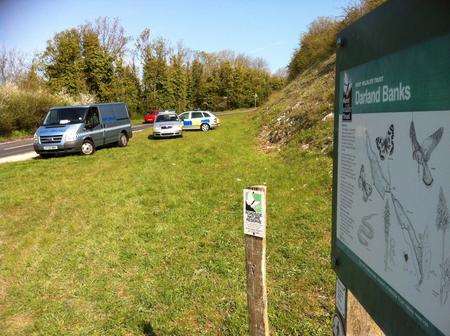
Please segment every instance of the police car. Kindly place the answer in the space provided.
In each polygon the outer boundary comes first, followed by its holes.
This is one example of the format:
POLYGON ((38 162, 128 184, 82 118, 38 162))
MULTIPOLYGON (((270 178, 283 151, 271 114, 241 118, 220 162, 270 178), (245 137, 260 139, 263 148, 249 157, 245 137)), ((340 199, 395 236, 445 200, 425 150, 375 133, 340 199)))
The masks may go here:
POLYGON ((199 129, 206 132, 220 125, 220 121, 215 115, 208 111, 188 111, 179 115, 180 120, 183 122, 183 130, 190 129, 199 129))

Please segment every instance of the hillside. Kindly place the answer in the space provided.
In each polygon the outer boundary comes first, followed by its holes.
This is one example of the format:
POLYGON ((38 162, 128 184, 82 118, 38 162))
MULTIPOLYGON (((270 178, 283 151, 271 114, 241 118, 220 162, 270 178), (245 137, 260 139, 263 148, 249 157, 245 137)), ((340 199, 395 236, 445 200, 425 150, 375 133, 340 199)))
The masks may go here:
POLYGON ((262 147, 267 150, 280 147, 288 143, 299 146, 301 150, 314 151, 331 154, 332 148, 332 118, 330 114, 333 109, 335 70, 335 43, 338 32, 385 2, 385 0, 361 0, 353 2, 343 9, 341 18, 323 17, 318 17, 311 23, 307 32, 301 35, 298 47, 294 52, 287 68, 289 84, 280 91, 272 94, 267 103, 262 106, 258 117, 260 122, 260 140, 262 147))
POLYGON ((282 89, 271 96, 266 104, 260 108, 259 119, 261 129, 259 137, 261 145, 266 151, 278 148, 289 143, 295 146, 299 146, 301 150, 312 150, 330 154, 332 150, 332 118, 326 116, 333 112, 335 70, 335 54, 324 61, 312 66, 282 89))

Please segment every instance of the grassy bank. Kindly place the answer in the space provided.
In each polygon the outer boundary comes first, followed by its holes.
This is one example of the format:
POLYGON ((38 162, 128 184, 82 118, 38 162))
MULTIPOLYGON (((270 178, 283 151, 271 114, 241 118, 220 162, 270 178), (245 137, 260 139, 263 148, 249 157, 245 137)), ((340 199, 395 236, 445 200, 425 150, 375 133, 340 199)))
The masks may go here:
POLYGON ((261 107, 261 112, 258 119, 261 126, 260 140, 266 149, 281 147, 289 143, 293 146, 315 150, 330 154, 332 150, 332 120, 323 121, 323 119, 333 111, 334 89, 335 73, 334 75, 335 57, 334 55, 324 61, 312 66, 281 90, 271 95, 268 102, 261 107))
POLYGON ((136 133, 128 148, 101 149, 92 157, 71 156, 0 165, 0 329, 4 335, 82 335, 246 335, 247 327, 242 219, 242 189, 248 185, 266 183, 268 187, 268 209, 269 215, 267 247, 269 318, 273 335, 330 335, 330 315, 333 310, 333 274, 329 266, 331 160, 326 156, 289 150, 265 155, 258 150, 253 117, 247 113, 221 117, 224 126, 208 133, 186 132, 183 139, 153 141, 147 138, 151 130, 136 133))

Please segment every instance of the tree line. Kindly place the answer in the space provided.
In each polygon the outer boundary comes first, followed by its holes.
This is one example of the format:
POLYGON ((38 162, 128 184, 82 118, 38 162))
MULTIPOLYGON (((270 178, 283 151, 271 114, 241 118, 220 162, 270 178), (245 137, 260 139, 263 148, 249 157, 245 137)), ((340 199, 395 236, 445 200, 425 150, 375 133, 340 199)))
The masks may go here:
POLYGON ((14 79, 22 87, 34 89, 38 87, 47 89, 51 93, 61 93, 73 96, 88 94, 97 102, 120 101, 127 103, 132 114, 138 115, 153 109, 173 109, 179 111, 190 109, 200 109, 221 110, 254 106, 256 97, 258 103, 264 101, 272 91, 280 88, 284 83, 284 78, 271 74, 263 60, 228 51, 223 51, 214 53, 191 50, 179 43, 175 46, 163 38, 152 36, 151 31, 146 29, 134 40, 128 36, 117 18, 100 17, 93 22, 59 32, 48 41, 45 50, 35 58, 26 71, 19 71, 6 62, 2 62, 2 58, 14 63, 13 53, 4 51, 0 56, 0 84, 14 79))

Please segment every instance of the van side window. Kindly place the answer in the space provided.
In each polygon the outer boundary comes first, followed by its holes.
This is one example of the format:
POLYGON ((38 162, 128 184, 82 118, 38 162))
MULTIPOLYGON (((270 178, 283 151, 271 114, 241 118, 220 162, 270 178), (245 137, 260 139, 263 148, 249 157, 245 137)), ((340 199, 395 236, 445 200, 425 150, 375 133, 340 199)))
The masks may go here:
POLYGON ((99 117, 99 115, 97 107, 90 107, 87 113, 85 124, 86 124, 86 128, 91 129, 95 128, 96 127, 100 124, 99 117))
POLYGON ((204 117, 208 118, 212 116, 207 112, 203 112, 204 117))
POLYGON ((189 113, 184 113, 179 116, 180 120, 188 119, 189 113))

